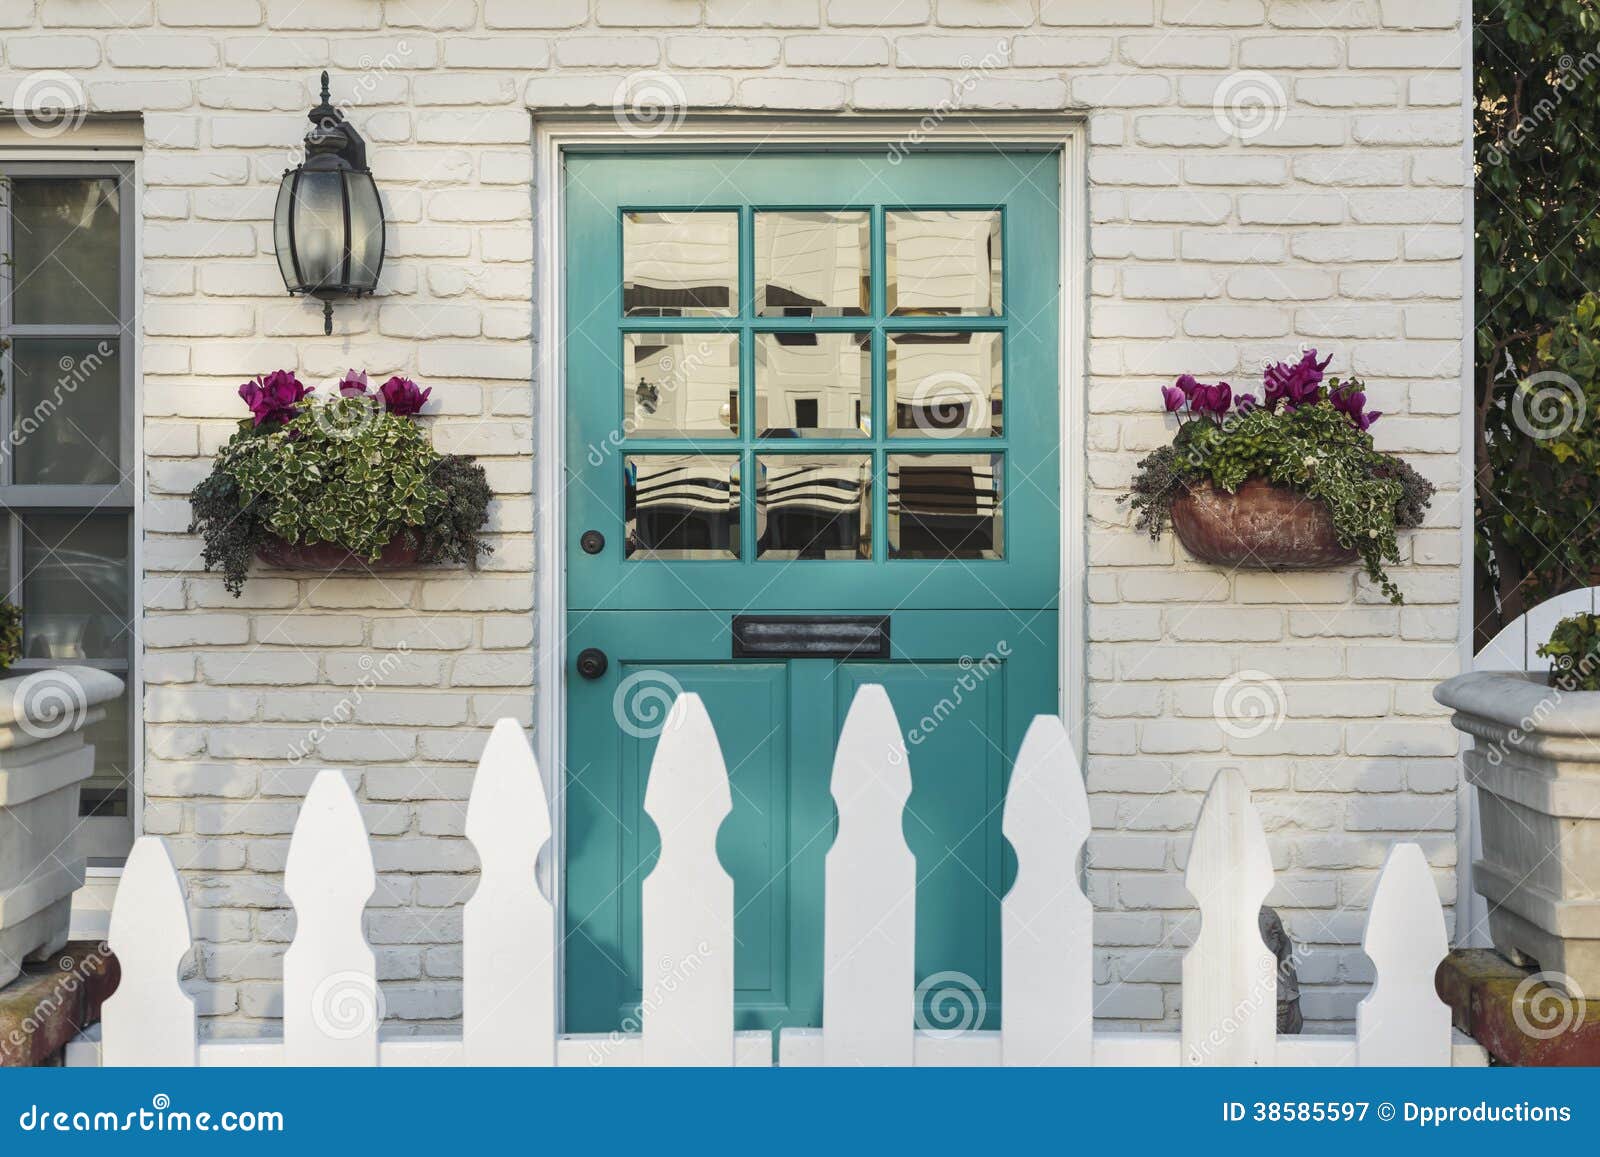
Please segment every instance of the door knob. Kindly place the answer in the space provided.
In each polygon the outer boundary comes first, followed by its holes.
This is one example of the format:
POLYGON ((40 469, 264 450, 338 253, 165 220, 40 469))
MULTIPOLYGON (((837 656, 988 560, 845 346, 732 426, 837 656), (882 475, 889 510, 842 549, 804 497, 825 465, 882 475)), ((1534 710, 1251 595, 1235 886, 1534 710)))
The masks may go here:
POLYGON ((604 548, 605 544, 604 535, 596 529, 584 530, 580 538, 580 545, 583 551, 591 555, 599 554, 604 548))
POLYGON ((606 654, 600 649, 591 647, 585 649, 579 653, 576 662, 577 671, 583 678, 591 680, 597 679, 604 675, 608 668, 608 660, 606 654))

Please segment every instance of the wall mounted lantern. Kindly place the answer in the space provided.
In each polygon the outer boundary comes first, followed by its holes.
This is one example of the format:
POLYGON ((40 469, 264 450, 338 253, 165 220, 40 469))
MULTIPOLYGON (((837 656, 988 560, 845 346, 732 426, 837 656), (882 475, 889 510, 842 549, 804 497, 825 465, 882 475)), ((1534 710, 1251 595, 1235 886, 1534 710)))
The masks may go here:
POLYGON ((308 113, 312 126, 305 136, 306 161, 282 177, 274 218, 274 235, 277 260, 290 295, 314 296, 324 303, 325 334, 332 331, 332 299, 374 293, 384 257, 385 233, 382 202, 366 161, 366 143, 330 101, 328 72, 321 75, 321 103, 308 113))

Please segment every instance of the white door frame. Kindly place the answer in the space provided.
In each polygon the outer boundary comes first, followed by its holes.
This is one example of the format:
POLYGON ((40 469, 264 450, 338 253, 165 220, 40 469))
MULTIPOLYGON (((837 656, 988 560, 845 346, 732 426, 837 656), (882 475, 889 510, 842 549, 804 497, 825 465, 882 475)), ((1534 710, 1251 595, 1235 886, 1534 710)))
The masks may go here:
MULTIPOLYGON (((1088 280, 1086 126, 1081 119, 1054 114, 1000 114, 937 120, 921 114, 798 116, 791 114, 712 113, 669 116, 647 129, 609 111, 534 117, 535 327, 534 399, 535 479, 535 751, 555 813, 546 861, 557 913, 564 911, 564 873, 553 869, 565 861, 566 649, 565 631, 565 299, 563 157, 568 152, 640 149, 718 152, 741 147, 778 151, 821 150, 1060 149, 1061 201, 1059 276, 1061 499, 1058 710, 1083 759, 1085 720, 1086 616, 1086 297, 1088 280)), ((557 960, 558 989, 564 993, 564 961, 557 960)))

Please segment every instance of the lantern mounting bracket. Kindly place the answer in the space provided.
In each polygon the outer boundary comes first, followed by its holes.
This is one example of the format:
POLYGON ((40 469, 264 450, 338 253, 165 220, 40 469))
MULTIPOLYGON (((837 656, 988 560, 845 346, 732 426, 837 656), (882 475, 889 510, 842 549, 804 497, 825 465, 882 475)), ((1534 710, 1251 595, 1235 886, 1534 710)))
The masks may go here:
POLYGON ((321 74, 320 103, 307 113, 313 127, 306 134, 305 142, 308 158, 319 155, 330 155, 343 159, 354 170, 367 170, 366 143, 357 130, 331 102, 329 73, 325 69, 321 74))

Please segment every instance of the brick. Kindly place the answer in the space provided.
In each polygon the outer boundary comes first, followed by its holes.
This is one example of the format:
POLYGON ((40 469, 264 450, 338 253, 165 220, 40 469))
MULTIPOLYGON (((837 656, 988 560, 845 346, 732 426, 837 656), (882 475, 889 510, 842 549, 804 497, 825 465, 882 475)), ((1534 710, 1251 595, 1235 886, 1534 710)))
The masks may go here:
POLYGON ((1155 0, 1040 0, 1039 15, 1041 24, 1079 27, 1100 26, 1147 26, 1155 21, 1155 0))
POLYGON ((7 60, 12 69, 21 70, 46 69, 91 69, 100 63, 101 51, 99 43, 94 37, 73 35, 53 36, 14 36, 7 38, 5 45, 7 60))
POLYGON ((539 4, 531 5, 522 0, 484 0, 483 20, 486 27, 492 29, 506 28, 510 29, 543 28, 555 29, 568 28, 583 24, 589 17, 589 0, 542 0, 539 4))
POLYGON ((182 27, 255 27, 263 22, 264 14, 260 0, 158 0, 157 11, 161 24, 182 27))

